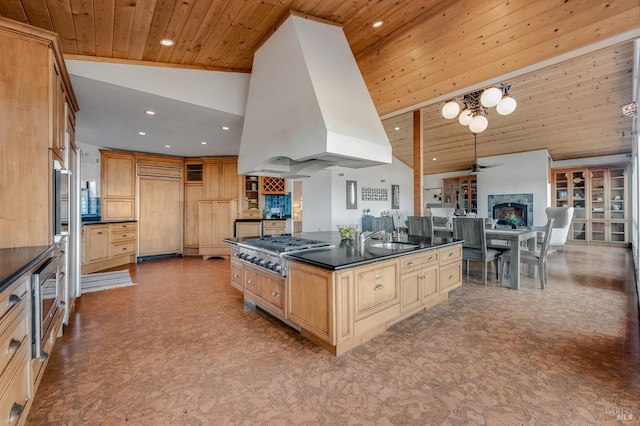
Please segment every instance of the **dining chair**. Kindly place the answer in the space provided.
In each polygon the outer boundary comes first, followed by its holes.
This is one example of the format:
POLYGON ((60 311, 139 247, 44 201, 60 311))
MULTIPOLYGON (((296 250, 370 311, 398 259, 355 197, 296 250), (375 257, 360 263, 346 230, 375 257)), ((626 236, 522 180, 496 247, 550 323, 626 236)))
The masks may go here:
POLYGON ((484 218, 453 218, 453 235, 455 239, 464 239, 462 259, 466 261, 466 270, 468 275, 469 269, 469 261, 477 261, 482 263, 482 272, 483 284, 487 285, 487 267, 488 263, 495 261, 496 279, 499 279, 498 270, 498 261, 500 253, 498 250, 488 248, 486 239, 484 218))
POLYGON ((408 216, 407 219, 408 236, 416 236, 434 238, 433 217, 429 216, 408 216))
MULTIPOLYGON (((544 289, 547 281, 547 257, 549 253, 550 243, 552 239, 552 230, 555 219, 550 217, 544 229, 545 236, 539 251, 521 250, 520 253, 520 262, 523 263, 537 265, 541 289, 544 289)), ((500 265, 499 269, 502 275, 502 280, 503 282, 506 274, 510 269, 511 255, 511 250, 507 250, 502 253, 500 257, 500 265)))
POLYGON ((374 232, 378 231, 383 230, 388 233, 394 233, 395 228, 392 216, 383 216, 379 217, 372 217, 372 231, 374 232))

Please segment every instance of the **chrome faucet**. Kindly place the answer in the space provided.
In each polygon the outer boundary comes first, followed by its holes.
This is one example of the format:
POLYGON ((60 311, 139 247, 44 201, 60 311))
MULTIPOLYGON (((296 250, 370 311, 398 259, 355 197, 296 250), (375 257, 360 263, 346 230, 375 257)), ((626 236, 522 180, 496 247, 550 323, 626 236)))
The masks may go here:
POLYGON ((385 230, 380 230, 370 233, 371 234, 365 236, 363 231, 360 233, 359 238, 360 245, 361 247, 364 246, 365 242, 369 239, 377 235, 384 234, 385 232, 385 230))

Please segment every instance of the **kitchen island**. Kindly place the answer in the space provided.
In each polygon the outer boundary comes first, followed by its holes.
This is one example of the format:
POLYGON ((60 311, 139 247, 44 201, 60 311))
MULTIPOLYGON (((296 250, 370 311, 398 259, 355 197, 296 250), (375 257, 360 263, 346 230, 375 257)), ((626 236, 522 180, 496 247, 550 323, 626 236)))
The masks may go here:
MULTIPOLYGON (((334 246, 317 250, 303 250, 281 255, 284 269, 281 277, 248 261, 232 256, 231 280, 235 287, 244 292, 245 304, 258 306, 295 328, 305 337, 336 355, 340 355, 386 330, 389 326, 448 299, 448 293, 461 285, 462 268, 461 259, 462 250, 461 242, 448 238, 434 238, 406 237, 398 244, 390 244, 375 240, 368 240, 363 247, 355 240, 341 240, 338 232, 316 232, 295 235, 305 239, 322 240, 334 246)), ((232 253, 238 253, 238 245, 244 245, 243 238, 224 240, 232 245, 232 253)))

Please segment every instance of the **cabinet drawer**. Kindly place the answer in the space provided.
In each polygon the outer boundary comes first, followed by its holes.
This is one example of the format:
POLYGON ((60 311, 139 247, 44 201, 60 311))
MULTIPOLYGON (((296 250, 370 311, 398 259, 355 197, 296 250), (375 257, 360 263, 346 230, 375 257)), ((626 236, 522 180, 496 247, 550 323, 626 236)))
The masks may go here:
POLYGON ((418 270, 423 267, 438 263, 439 255, 438 250, 431 250, 429 251, 412 255, 403 256, 399 258, 400 262, 400 272, 401 274, 418 270))
POLYGON ((112 224, 110 225, 112 234, 129 233, 135 234, 137 230, 137 223, 120 223, 116 224, 112 224))
POLYGON ((112 250, 111 257, 126 256, 135 254, 135 242, 126 242, 124 243, 112 244, 112 250))
POLYGON ((441 284, 440 289, 440 293, 447 292, 456 288, 460 286, 462 281, 462 262, 457 262, 459 263, 454 263, 441 267, 440 272, 440 280, 441 284))
POLYGON ((445 264, 454 261, 460 260, 462 257, 462 247, 461 243, 456 245, 440 249, 439 252, 440 260, 440 264, 445 264))
POLYGON ((283 221, 262 221, 263 229, 275 229, 284 230, 285 228, 285 222, 283 221))
POLYGON ((29 332, 30 324, 28 317, 29 310, 25 308, 26 302, 22 305, 22 310, 18 315, 16 319, 12 321, 8 328, 0 336, 0 376, 4 383, 5 375, 10 369, 10 367, 22 351, 20 349, 26 346, 30 346, 29 332))
POLYGON ((252 293, 255 295, 261 295, 261 290, 262 276, 254 270, 250 268, 244 268, 244 290, 252 293))
MULTIPOLYGON (((242 265, 239 261, 232 259, 230 263, 231 277, 231 285, 237 289, 243 292, 244 272, 243 274, 244 269, 242 265)), ((233 252, 232 255, 233 256, 233 252)))
POLYGON ((30 296, 30 276, 27 275, 20 278, 13 284, 3 291, 0 300, 0 329, 3 329, 9 326, 8 320, 9 322, 13 316, 12 313, 17 313, 27 302, 30 296))
POLYGON ((264 300, 280 308, 284 309, 284 300, 283 293, 284 283, 282 278, 278 280, 265 277, 261 290, 261 295, 264 300))
POLYGON ((0 419, 3 419, 1 424, 6 424, 15 425, 24 423, 24 418, 28 413, 25 407, 31 399, 32 390, 30 382, 30 371, 28 359, 30 352, 26 346, 19 349, 20 362, 18 368, 12 372, 13 374, 9 383, 5 391, 0 398, 0 419))
POLYGON ((135 230, 131 230, 129 231, 122 231, 118 232, 112 231, 111 237, 111 241, 114 242, 124 241, 131 240, 135 240, 136 238, 136 232, 135 230))
POLYGON ((246 218, 260 218, 261 216, 261 214, 259 210, 243 210, 243 217, 246 218))
POLYGON ((395 261, 391 263, 382 264, 377 267, 366 267, 356 273, 356 318, 359 319, 380 311, 394 304, 399 303, 399 295, 397 277, 397 264, 395 261))

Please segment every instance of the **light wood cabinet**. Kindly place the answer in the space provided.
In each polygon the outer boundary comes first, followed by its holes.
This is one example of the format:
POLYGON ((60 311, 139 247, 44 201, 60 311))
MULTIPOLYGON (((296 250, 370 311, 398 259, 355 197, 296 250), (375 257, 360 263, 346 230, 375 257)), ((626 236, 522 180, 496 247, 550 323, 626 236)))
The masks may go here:
POLYGON ((245 176, 243 178, 243 212, 242 214, 243 218, 260 218, 262 215, 260 187, 259 178, 256 176, 245 176))
POLYGON ((199 222, 198 218, 199 202, 204 199, 204 184, 188 183, 184 187, 184 249, 197 250, 199 246, 199 222))
POLYGON ((138 226, 136 222, 121 222, 123 223, 100 224, 90 224, 82 226, 82 274, 87 274, 118 266, 136 262, 137 258, 137 242, 138 226))
POLYGON ((236 238, 239 238, 255 236, 261 236, 261 222, 236 222, 235 227, 236 238))
POLYGON ((626 167, 622 165, 605 165, 570 169, 554 169, 553 174, 553 205, 558 207, 567 206, 574 206, 574 216, 572 221, 568 240, 577 243, 589 243, 618 245, 628 243, 628 211, 626 167))
POLYGON ((262 235, 276 235, 285 233, 286 226, 286 222, 283 220, 262 220, 262 235))
POLYGON ((214 201, 206 200, 199 202, 199 254, 203 256, 219 256, 228 258, 230 253, 229 245, 222 240, 225 238, 229 238, 233 237, 234 229, 234 223, 237 216, 237 200, 221 201, 214 201))
POLYGON ((240 177, 237 173, 237 157, 207 157, 203 159, 203 174, 205 199, 210 200, 239 200, 241 193, 241 181, 240 177))
POLYGON ((101 154, 101 216, 104 221, 132 220, 136 218, 135 211, 135 195, 136 170, 135 166, 136 162, 134 154, 118 151, 100 150, 101 154))
POLYGON ((138 180, 139 192, 139 214, 138 257, 177 253, 182 253, 183 247, 183 222, 182 169, 166 167, 162 170, 166 172, 176 171, 178 177, 139 176, 138 180))
POLYGON ((53 149, 49 149, 64 143, 63 130, 59 129, 59 112, 67 101, 73 110, 77 112, 77 105, 67 73, 57 36, 53 33, 0 17, 0 50, 2 54, 0 67, 0 189, 4 202, 0 204, 0 248, 46 245, 53 243, 53 227, 51 190, 53 149), (59 93, 61 83, 65 93, 59 93), (59 80, 55 78, 57 69, 59 80))
POLYGON ((31 319, 30 274, 25 274, 10 284, 0 295, 0 305, 2 309, 0 317, 0 347, 5 348, 0 353, 0 414, 8 424, 24 424, 33 398, 34 390, 30 365, 31 353, 31 319))
POLYGON ((281 195, 286 194, 286 179, 274 177, 262 176, 260 179, 260 190, 262 195, 281 195))
POLYGON ((363 266, 348 268, 335 272, 294 261, 289 261, 285 292, 285 320, 299 328, 302 335, 337 355, 346 352, 382 332, 391 325, 425 309, 447 300, 450 291, 460 286, 462 282, 462 249, 460 243, 445 247, 407 255, 363 266))
POLYGON ((284 318, 285 314, 284 283, 284 278, 265 272, 247 265, 244 269, 244 289, 245 299, 255 304, 256 298, 260 298, 260 305, 277 316, 284 318))
POLYGON ((443 179, 442 206, 445 207, 450 207, 467 212, 477 213, 477 177, 474 175, 470 175, 464 176, 443 179))

